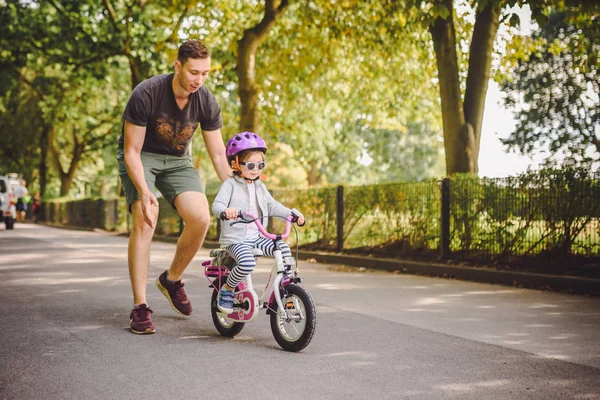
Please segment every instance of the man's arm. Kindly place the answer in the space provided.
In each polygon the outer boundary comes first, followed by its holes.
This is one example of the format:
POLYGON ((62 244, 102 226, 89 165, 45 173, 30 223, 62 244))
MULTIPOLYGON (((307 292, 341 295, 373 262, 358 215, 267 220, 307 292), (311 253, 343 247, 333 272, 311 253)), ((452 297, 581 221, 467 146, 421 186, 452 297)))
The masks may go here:
POLYGON ((212 131, 202 131, 203 139, 215 170, 221 182, 223 182, 228 178, 232 176, 232 171, 227 161, 225 149, 220 130, 220 129, 212 131))
POLYGON ((215 216, 219 219, 221 212, 226 210, 230 202, 233 190, 233 186, 231 185, 230 181, 225 181, 221 186, 213 202, 212 207, 212 211, 215 216))
POLYGON ((128 174, 137 190, 139 198, 142 202, 142 209, 144 216, 145 222, 153 228, 158 212, 158 202, 155 196, 149 189, 145 181, 144 170, 140 156, 144 141, 146 132, 146 127, 142 126, 137 126, 126 121, 124 123, 124 159, 127 169, 128 174))

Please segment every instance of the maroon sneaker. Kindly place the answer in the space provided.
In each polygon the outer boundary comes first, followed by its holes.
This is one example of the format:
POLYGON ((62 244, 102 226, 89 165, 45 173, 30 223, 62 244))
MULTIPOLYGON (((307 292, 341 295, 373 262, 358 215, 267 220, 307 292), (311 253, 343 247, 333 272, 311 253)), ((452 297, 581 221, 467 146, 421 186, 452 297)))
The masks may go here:
POLYGON ((181 280, 175 281, 169 281, 167 278, 167 271, 165 271, 156 279, 156 285, 169 301, 173 309, 185 316, 188 316, 192 314, 192 308, 191 303, 187 297, 184 288, 183 290, 184 285, 181 280))
POLYGON ((145 304, 141 304, 139 307, 135 308, 131 311, 130 318, 130 328, 133 333, 140 334, 150 334, 155 333, 155 329, 153 324, 151 320, 151 314, 153 311, 145 304))

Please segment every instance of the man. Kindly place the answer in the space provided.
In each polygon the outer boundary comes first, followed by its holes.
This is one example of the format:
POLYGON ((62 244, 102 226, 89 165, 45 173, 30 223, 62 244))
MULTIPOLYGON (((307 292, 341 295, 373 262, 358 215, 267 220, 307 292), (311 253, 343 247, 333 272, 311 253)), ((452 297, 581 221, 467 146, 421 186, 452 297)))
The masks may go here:
POLYGON ((132 332, 140 334, 154 333, 155 329, 151 319, 152 310, 148 307, 146 293, 150 255, 150 247, 158 215, 158 202, 154 192, 155 187, 178 212, 185 224, 183 231, 178 241, 174 258, 169 268, 158 277, 156 284, 175 310, 186 316, 192 315, 192 308, 181 282, 182 275, 202 244, 210 221, 209 208, 203 185, 197 171, 192 164, 188 146, 196 129, 200 125, 204 142, 218 177, 222 182, 231 175, 220 130, 222 123, 220 108, 213 94, 203 85, 209 74, 211 60, 209 51, 201 41, 191 40, 181 45, 174 66, 174 73, 155 76, 139 84, 133 91, 123 115, 123 125, 117 155, 120 176, 133 220, 133 225, 129 241, 128 256, 129 271, 133 294, 134 308, 130 315, 130 324, 132 332))

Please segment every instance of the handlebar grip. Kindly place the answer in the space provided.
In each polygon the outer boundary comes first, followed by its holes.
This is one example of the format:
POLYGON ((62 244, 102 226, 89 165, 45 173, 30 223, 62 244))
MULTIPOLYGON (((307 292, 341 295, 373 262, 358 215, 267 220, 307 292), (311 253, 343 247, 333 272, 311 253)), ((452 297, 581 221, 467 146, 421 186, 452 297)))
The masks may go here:
POLYGON ((301 227, 305 225, 306 223, 306 218, 303 224, 298 224, 297 222, 300 217, 304 217, 302 213, 296 209, 294 207, 291 211, 292 216, 292 220, 291 221, 301 227))
MULTIPOLYGON (((226 215, 224 211, 220 213, 219 218, 224 221, 225 220, 229 220, 229 219, 226 215)), ((242 210, 238 210, 238 214, 236 218, 239 219, 243 219, 243 212, 242 210)))

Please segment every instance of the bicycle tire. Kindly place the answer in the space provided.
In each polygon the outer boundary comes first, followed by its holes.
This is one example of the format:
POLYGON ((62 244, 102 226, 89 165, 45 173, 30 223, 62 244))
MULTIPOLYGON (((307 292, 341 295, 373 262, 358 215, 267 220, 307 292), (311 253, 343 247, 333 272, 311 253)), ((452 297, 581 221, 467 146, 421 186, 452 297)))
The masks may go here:
POLYGON ((230 320, 218 309, 217 304, 218 291, 214 290, 211 299, 211 314, 214 325, 218 332, 223 336, 232 338, 239 334, 244 327, 245 323, 235 322, 230 320))
POLYGON ((270 320, 272 333, 276 341, 284 350, 292 352, 298 352, 305 348, 311 341, 316 328, 317 314, 315 305, 311 295, 305 288, 294 284, 286 286, 282 293, 282 302, 286 308, 286 312, 297 315, 298 311, 294 312, 296 308, 288 308, 286 304, 292 304, 294 299, 297 299, 299 307, 304 314, 304 319, 300 321, 285 321, 282 316, 281 312, 278 310, 270 315, 270 320))

